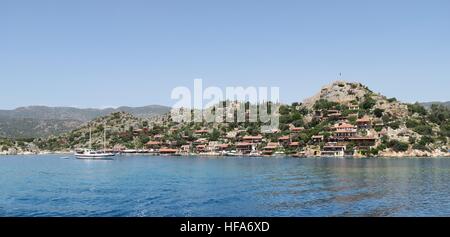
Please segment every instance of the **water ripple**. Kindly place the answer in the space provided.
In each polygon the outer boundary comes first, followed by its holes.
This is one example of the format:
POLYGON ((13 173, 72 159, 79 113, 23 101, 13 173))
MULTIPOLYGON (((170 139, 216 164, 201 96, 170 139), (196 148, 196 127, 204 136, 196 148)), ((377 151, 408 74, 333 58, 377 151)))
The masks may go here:
POLYGON ((108 162, 88 162, 72 159, 61 159, 51 156, 41 156, 37 159, 18 159, 14 157, 0 159, 0 216, 450 216, 450 197, 448 193, 450 186, 450 159, 287 159, 193 158, 129 156, 108 162))

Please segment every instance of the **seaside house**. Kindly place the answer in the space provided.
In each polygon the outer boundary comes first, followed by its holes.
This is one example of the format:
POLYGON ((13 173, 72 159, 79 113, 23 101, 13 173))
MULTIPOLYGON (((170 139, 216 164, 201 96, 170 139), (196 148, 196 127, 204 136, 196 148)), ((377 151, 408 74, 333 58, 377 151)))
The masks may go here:
POLYGON ((196 145, 195 148, 195 152, 198 153, 202 153, 207 152, 208 148, 207 150, 207 145, 205 144, 199 144, 201 145, 196 145))
POLYGON ((162 142, 158 141, 150 141, 145 144, 145 145, 147 149, 158 149, 162 146, 162 142))
POLYGON ((240 142, 236 144, 236 149, 237 151, 242 153, 243 154, 249 154, 253 149, 254 151, 255 145, 255 144, 247 142, 240 142))
POLYGON ((355 148, 359 150, 368 150, 371 148, 369 147, 375 146, 376 140, 376 138, 372 137, 352 137, 348 140, 354 142, 356 146, 355 148))
POLYGON ((270 142, 266 145, 266 146, 262 148, 262 154, 265 155, 272 155, 275 151, 280 145, 278 143, 270 142))
POLYGON ((328 142, 322 149, 320 153, 321 156, 326 156, 339 157, 343 157, 345 153, 346 147, 345 145, 338 145, 338 143, 334 142, 328 142))
POLYGON ((220 152, 221 151, 228 151, 229 149, 229 144, 218 144, 215 146, 215 150, 220 152))
POLYGON ((187 144, 188 145, 182 145, 180 148, 180 153, 184 153, 187 154, 189 153, 191 149, 191 145, 187 144))
POLYGON ((159 153, 162 154, 175 154, 177 153, 177 149, 167 148, 161 148, 160 150, 159 148, 159 153))

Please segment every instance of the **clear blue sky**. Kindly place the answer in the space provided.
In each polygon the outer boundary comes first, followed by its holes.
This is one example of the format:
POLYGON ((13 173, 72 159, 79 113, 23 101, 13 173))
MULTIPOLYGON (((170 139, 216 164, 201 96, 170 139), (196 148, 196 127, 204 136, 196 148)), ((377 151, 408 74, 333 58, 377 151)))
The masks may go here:
POLYGON ((341 71, 345 80, 363 82, 374 90, 407 102, 419 101, 450 100, 450 1, 360 1, 275 1, 254 0, 190 1, 110 0, 44 1, 0 0, 0 110, 29 105, 96 107, 126 105, 135 106, 151 104, 173 105, 169 92, 176 86, 192 86, 194 78, 202 78, 207 86, 279 86, 282 102, 299 101, 317 92, 323 85, 335 80, 341 71))

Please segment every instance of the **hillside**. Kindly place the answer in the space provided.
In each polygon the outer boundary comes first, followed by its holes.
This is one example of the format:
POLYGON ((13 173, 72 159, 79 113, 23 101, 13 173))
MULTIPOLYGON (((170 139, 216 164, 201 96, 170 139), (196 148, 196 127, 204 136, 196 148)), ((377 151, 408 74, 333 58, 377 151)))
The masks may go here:
MULTIPOLYGON (((281 154, 303 156, 393 156, 397 157, 418 156, 448 156, 450 129, 450 109, 441 105, 433 106, 428 110, 419 104, 407 104, 372 91, 367 86, 357 83, 338 81, 325 86, 315 95, 301 102, 281 106, 278 112, 280 123, 279 129, 271 131, 261 131, 261 123, 242 122, 214 123, 202 122, 198 123, 190 122, 177 123, 171 120, 169 115, 155 117, 151 119, 139 118, 129 113, 117 112, 96 119, 70 132, 47 139, 38 139, 28 144, 38 145, 40 150, 67 151, 88 146, 89 128, 92 127, 94 148, 100 147, 104 127, 107 131, 107 148, 119 150, 128 148, 135 149, 151 149, 170 148, 163 151, 203 154, 222 154, 233 151, 243 155, 250 154, 270 155, 281 154)), ((247 109, 253 105, 247 104, 232 103, 233 108, 239 107, 247 109)), ((6 151, 6 145, 0 148, 6 151)), ((230 114, 236 118, 236 114, 230 114)))
POLYGON ((0 110, 0 137, 15 138, 25 138, 44 137, 61 134, 77 128, 86 122, 101 116, 105 116, 115 112, 126 112, 140 118, 146 118, 167 113, 170 109, 169 107, 156 105, 139 107, 126 107, 99 109, 84 109, 69 107, 56 107, 36 106, 22 107, 12 110, 0 110))
POLYGON ((53 136, 46 139, 38 139, 33 142, 42 149, 47 150, 60 150, 81 148, 85 148, 89 147, 89 136, 90 130, 92 135, 92 147, 96 149, 103 147, 103 143, 104 135, 106 135, 106 143, 108 147, 113 147, 118 146, 121 148, 127 148, 142 147, 148 140, 148 136, 144 137, 140 136, 140 134, 150 131, 156 124, 160 123, 166 116, 155 116, 147 118, 140 118, 125 112, 113 112, 111 114, 97 118, 84 124, 80 127, 76 129, 58 136, 53 136))
POLYGON ((0 117, 0 137, 7 138, 23 138, 46 137, 53 135, 60 134, 74 129, 80 126, 82 122, 77 120, 61 119, 62 120, 52 119, 45 119, 23 118, 4 118, 0 117))

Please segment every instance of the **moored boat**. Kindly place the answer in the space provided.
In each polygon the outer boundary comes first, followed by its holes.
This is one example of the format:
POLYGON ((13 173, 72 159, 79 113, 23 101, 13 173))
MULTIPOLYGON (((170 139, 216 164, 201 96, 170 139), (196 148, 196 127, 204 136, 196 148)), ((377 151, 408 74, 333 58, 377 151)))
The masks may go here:
POLYGON ((111 158, 115 156, 115 153, 109 152, 106 151, 106 132, 104 129, 103 144, 103 150, 94 150, 90 147, 92 147, 92 134, 91 129, 90 127, 89 136, 89 149, 84 149, 80 151, 75 151, 75 154, 74 154, 77 159, 82 159, 103 160, 108 160, 113 159, 111 158))

